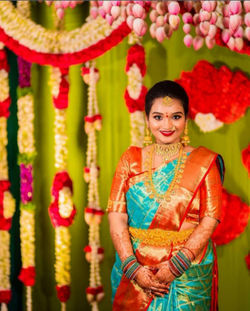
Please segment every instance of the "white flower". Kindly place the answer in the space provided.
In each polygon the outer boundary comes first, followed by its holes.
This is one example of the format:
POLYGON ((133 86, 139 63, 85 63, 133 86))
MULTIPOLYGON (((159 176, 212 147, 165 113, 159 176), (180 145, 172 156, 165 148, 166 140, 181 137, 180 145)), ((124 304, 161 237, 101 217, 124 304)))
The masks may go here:
POLYGON ((214 115, 211 113, 205 114, 201 113, 197 113, 194 120, 196 124, 200 127, 201 131, 205 132, 209 132, 214 131, 218 129, 223 126, 224 123, 216 119, 214 115))

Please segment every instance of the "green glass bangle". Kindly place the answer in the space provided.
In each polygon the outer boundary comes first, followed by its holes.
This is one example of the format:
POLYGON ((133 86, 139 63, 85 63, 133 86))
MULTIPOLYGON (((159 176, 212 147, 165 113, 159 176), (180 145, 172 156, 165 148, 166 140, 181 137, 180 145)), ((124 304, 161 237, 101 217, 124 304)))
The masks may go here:
POLYGON ((131 255, 125 259, 121 266, 121 270, 124 271, 125 266, 130 262, 137 259, 136 258, 134 255, 131 255))

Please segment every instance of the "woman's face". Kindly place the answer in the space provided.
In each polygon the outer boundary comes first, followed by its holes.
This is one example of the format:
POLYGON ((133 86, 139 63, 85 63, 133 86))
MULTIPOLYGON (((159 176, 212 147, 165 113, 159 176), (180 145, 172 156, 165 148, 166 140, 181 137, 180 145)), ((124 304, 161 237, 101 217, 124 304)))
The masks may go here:
POLYGON ((166 144, 175 143, 179 142, 185 127, 186 120, 183 106, 180 100, 174 99, 168 97, 167 104, 165 98, 156 98, 153 102, 150 112, 149 116, 147 119, 147 125, 155 139, 157 144, 166 144))

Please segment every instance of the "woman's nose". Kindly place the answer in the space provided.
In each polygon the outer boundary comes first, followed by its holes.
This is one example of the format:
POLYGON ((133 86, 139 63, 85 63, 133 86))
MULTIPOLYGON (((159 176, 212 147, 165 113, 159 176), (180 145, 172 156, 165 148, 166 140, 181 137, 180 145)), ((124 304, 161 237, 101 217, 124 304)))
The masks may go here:
POLYGON ((164 128, 167 129, 171 129, 173 125, 171 119, 167 116, 165 117, 164 118, 164 128))

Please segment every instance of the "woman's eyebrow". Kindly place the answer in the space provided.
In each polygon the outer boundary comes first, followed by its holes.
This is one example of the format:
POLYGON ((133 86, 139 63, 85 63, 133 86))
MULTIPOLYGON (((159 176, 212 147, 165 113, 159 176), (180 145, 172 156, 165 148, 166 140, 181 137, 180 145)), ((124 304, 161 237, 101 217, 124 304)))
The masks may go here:
POLYGON ((184 114, 184 113, 180 111, 178 112, 174 112, 171 114, 184 114))
POLYGON ((158 114, 163 115, 163 113, 159 112, 152 112, 152 114, 158 114))

